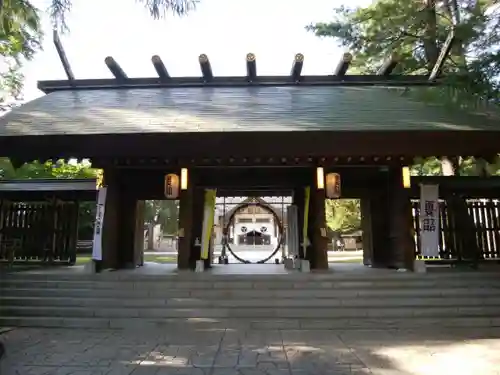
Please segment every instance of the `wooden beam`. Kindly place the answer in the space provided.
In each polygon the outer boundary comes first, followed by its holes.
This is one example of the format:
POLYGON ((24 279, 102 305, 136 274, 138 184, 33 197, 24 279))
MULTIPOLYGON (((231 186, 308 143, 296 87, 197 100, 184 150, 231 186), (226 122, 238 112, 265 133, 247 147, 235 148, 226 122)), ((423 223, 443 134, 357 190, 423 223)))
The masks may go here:
POLYGON ((123 81, 112 79, 80 79, 73 82, 66 80, 38 81, 38 88, 45 93, 64 90, 85 89, 151 88, 232 87, 262 86, 267 87, 298 86, 373 86, 379 85, 384 86, 404 87, 409 86, 435 86, 440 84, 440 80, 429 81, 428 75, 394 75, 389 76, 369 75, 355 75, 335 76, 331 75, 317 76, 311 76, 301 75, 300 80, 296 82, 291 75, 279 76, 260 76, 257 81, 250 83, 245 75, 233 77, 214 77, 209 81, 202 80, 198 77, 172 77, 170 81, 164 83, 159 81, 157 77, 137 78, 129 78, 123 81))
POLYGON ((352 61, 352 54, 348 53, 344 53, 334 72, 334 75, 338 77, 344 77, 352 61))
POLYGON ((153 65, 159 77, 161 82, 168 82, 171 78, 162 60, 159 55, 153 55, 151 59, 153 65))
POLYGON ((440 74, 443 66, 450 52, 452 47, 455 40, 455 31, 452 29, 449 34, 441 49, 440 54, 435 64, 429 77, 429 81, 434 81, 440 74))
POLYGON ((205 82, 208 82, 212 81, 213 77, 212 69, 210 63, 208 56, 205 54, 201 54, 199 57, 199 62, 201 71, 205 82))
POLYGON ((391 74, 399 62, 400 60, 400 56, 395 53, 392 54, 386 59, 383 64, 377 72, 377 75, 387 76, 391 74))
POLYGON ((126 81, 128 78, 124 71, 114 59, 113 57, 109 56, 105 58, 105 63, 110 71, 118 81, 126 81))
POLYGON ((249 82, 253 82, 257 77, 256 60, 256 55, 252 53, 248 53, 246 57, 247 78, 249 82))
POLYGON ((67 77, 69 81, 73 81, 76 79, 75 78, 65 52, 61 41, 58 34, 57 30, 53 30, 53 42, 54 44, 60 60, 62 64, 67 77))
POLYGON ((291 71, 291 76, 294 81, 299 81, 301 77, 302 68, 303 68, 304 55, 300 53, 297 53, 294 58, 294 59, 291 71))

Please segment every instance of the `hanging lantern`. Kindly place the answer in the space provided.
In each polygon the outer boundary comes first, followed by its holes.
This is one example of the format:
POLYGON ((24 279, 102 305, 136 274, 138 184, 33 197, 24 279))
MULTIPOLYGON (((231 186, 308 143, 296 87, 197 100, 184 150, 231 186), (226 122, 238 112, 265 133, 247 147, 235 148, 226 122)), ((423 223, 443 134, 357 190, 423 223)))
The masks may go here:
POLYGON ((328 173, 326 176, 326 197, 329 199, 333 199, 340 198, 341 194, 341 178, 340 174, 336 173, 328 173))
POLYGON ((179 176, 176 174, 168 174, 165 176, 164 185, 164 194, 167 199, 178 199, 179 195, 180 185, 179 176))

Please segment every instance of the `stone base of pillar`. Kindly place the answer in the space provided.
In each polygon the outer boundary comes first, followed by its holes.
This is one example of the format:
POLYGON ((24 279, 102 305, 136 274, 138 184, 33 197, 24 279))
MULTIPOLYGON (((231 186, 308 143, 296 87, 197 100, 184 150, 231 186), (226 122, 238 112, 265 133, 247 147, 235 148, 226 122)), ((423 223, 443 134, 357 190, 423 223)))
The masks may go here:
POLYGON ((92 274, 97 273, 100 271, 100 263, 99 261, 91 260, 84 265, 84 272, 88 274, 92 274))
POLYGON ((196 261, 195 272, 204 272, 205 268, 205 261, 203 260, 198 260, 196 261))
POLYGON ((309 260, 303 259, 301 260, 300 261, 300 272, 305 273, 309 273, 311 269, 309 260))

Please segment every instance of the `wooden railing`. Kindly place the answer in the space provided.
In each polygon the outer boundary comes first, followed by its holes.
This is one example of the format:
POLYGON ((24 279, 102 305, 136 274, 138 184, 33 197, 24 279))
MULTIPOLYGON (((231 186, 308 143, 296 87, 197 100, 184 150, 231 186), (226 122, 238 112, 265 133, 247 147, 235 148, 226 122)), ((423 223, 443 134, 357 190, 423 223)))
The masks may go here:
POLYGON ((76 253, 78 214, 78 204, 74 202, 48 201, 23 203, 17 202, 1 201, 0 206, 0 262, 7 262, 11 263, 18 262, 71 263, 76 262, 76 253))
MULTIPOLYGON (((500 260, 500 200, 487 198, 489 199, 467 199, 465 202, 467 213, 466 215, 460 215, 456 208, 448 207, 448 203, 443 200, 440 201, 439 206, 440 213, 439 254, 438 260, 461 261, 494 260, 500 260), (471 233, 472 241, 466 242, 467 232, 471 233)), ((416 256, 421 257, 420 244, 420 229, 419 225, 420 205, 418 200, 412 200, 412 204, 414 223, 416 246, 416 256)))

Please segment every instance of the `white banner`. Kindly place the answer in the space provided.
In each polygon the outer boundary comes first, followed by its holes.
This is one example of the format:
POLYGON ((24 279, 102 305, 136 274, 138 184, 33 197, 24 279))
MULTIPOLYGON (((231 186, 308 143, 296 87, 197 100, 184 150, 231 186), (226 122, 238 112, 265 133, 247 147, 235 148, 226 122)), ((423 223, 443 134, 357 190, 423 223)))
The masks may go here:
POLYGON ((107 192, 107 187, 100 187, 98 193, 96 212, 96 216, 94 228, 93 248, 92 253, 92 259, 98 261, 102 260, 102 239, 103 221, 105 209, 106 196, 107 192))
POLYGON ((440 219, 439 206, 439 185, 422 185, 420 187, 420 215, 419 219, 420 223, 420 237, 421 255, 428 257, 439 257, 439 252, 440 231, 439 226, 440 219))

